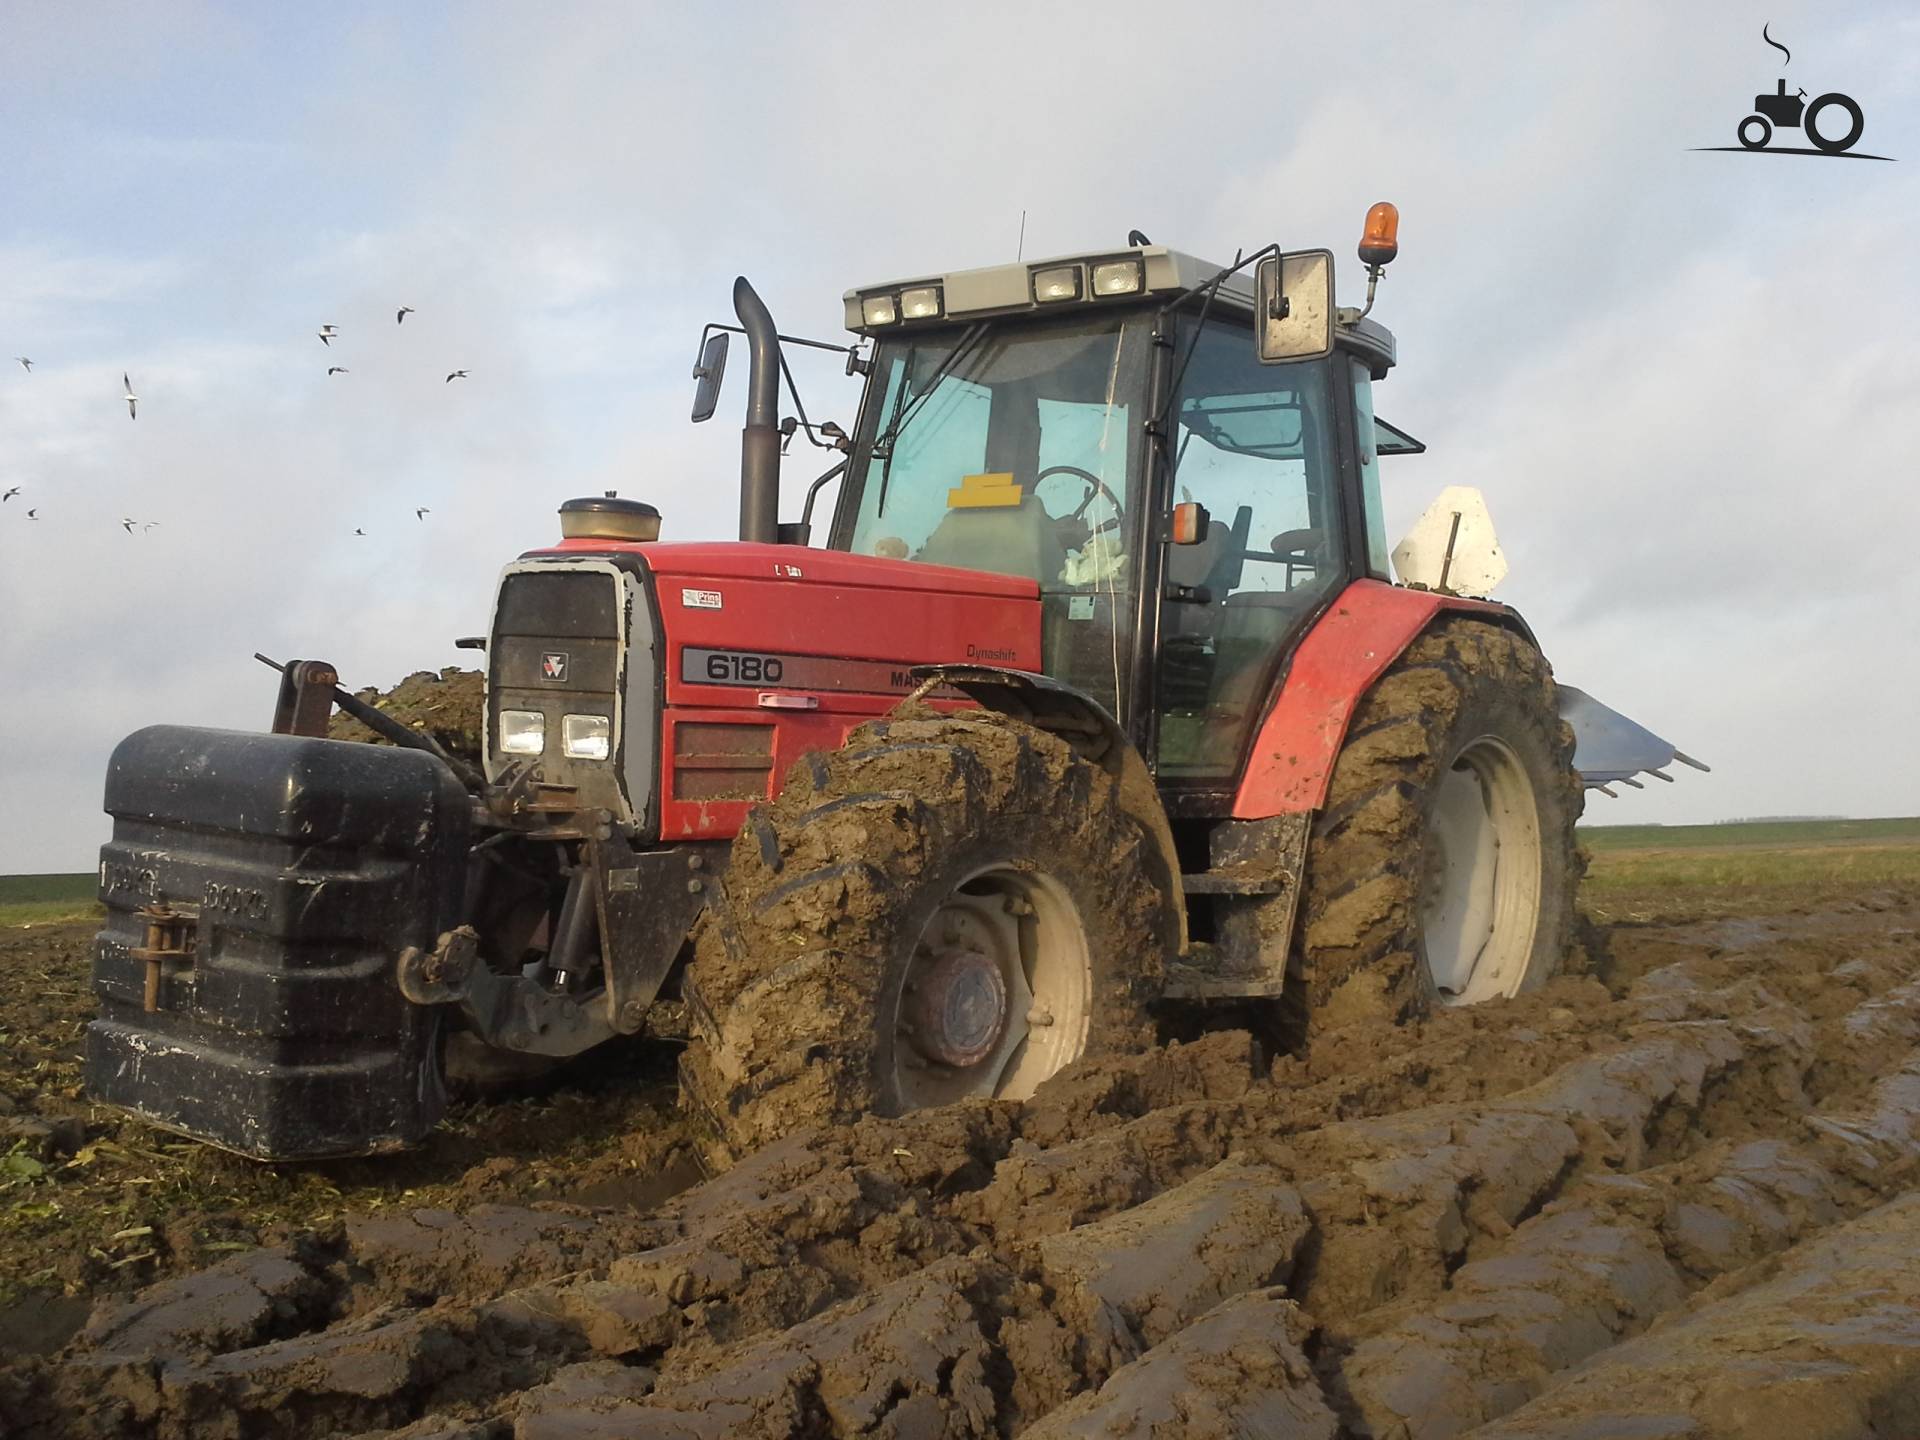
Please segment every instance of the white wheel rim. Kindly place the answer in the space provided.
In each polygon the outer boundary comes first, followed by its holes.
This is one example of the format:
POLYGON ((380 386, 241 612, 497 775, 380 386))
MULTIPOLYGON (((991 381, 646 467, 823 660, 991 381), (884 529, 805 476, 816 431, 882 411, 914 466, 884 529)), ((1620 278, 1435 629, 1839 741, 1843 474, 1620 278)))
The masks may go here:
POLYGON ((1541 890, 1540 825, 1536 800, 1524 766, 1506 742, 1485 735, 1467 745, 1439 781, 1424 852, 1419 910, 1421 954, 1442 1003, 1464 1005, 1515 994, 1525 979, 1534 947, 1541 890))
POLYGON ((977 1096, 1028 1099, 1040 1083, 1085 1053, 1091 1010, 1091 956, 1076 907, 1060 883, 1041 872, 1003 865, 984 868, 961 882, 934 913, 919 938, 902 979, 902 990, 888 1007, 894 1087, 903 1109, 917 1109, 977 1096), (913 999, 920 981, 954 951, 990 958, 1004 988, 1005 1028, 985 1058, 963 1067, 927 1059, 915 1032, 913 999))

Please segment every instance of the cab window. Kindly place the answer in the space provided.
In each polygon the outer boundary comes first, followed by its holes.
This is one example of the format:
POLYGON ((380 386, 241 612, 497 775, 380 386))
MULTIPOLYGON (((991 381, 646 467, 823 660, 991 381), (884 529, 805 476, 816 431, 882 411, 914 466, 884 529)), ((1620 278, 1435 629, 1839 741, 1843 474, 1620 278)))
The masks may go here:
POLYGON ((863 418, 842 507, 853 516, 844 543, 856 553, 1024 576, 1039 583, 1046 672, 1082 690, 1117 714, 1126 714, 1138 586, 1138 506, 1152 318, 1139 307, 1035 319, 1028 317, 888 337, 875 349, 874 400, 863 418))
POLYGON ((1121 529, 1134 485, 1139 411, 1149 347, 1145 321, 1112 314, 1051 323, 1006 324, 897 337, 881 345, 875 359, 879 400, 860 439, 861 491, 849 548, 859 553, 1027 576, 1051 592, 1114 586, 1129 570, 1121 529))
POLYGON ((1370 574, 1387 580, 1391 575, 1381 491, 1379 458, 1385 442, 1390 444, 1394 432, 1377 424, 1373 408, 1371 373, 1365 362, 1349 359, 1349 365, 1354 398, 1355 432, 1358 438, 1369 568, 1370 574))

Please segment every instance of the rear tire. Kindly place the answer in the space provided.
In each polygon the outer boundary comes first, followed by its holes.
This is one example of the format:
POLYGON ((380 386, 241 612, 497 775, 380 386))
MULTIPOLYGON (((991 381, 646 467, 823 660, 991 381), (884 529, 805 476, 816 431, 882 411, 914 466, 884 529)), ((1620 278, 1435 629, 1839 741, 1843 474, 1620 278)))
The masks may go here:
POLYGON ((1864 127, 1864 118, 1860 107, 1852 98, 1840 93, 1828 93, 1818 97, 1810 103, 1803 119, 1803 129, 1811 144, 1820 151, 1831 154, 1843 153, 1861 138, 1864 127), (1848 117, 1849 127, 1843 134, 1833 137, 1824 136, 1817 127, 1816 116, 1827 109, 1836 107, 1845 111, 1848 117))
POLYGON ((1307 1017, 1310 1034, 1364 1019, 1407 1019, 1440 1004, 1466 1004, 1533 991, 1557 973, 1570 946, 1576 888, 1585 864, 1573 837, 1584 794, 1572 765, 1573 731, 1559 718, 1552 672, 1536 647, 1508 631, 1477 620, 1448 619, 1415 641, 1365 696, 1355 713, 1309 844, 1302 901, 1307 1017))
POLYGON ((682 1060, 683 1091, 741 1152, 798 1127, 904 1111, 974 1096, 1021 1097, 1076 1058, 1141 1050, 1154 1040, 1147 1006, 1159 991, 1166 899, 1147 877, 1144 835, 1120 809, 1115 781, 1055 736, 991 712, 910 711, 860 727, 839 751, 808 756, 793 770, 777 803, 754 812, 734 843, 729 869, 700 926, 686 984, 692 1042, 682 1060))

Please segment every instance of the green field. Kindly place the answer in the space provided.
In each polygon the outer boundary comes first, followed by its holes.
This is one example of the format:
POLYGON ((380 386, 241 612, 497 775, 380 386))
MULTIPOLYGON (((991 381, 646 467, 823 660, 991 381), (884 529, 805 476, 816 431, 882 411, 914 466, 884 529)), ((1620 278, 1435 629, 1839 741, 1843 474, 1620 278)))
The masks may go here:
POLYGON ((1920 886, 1920 817, 1861 820, 1771 821, 1691 826, 1583 826, 1577 833, 1592 858, 1582 893, 1585 907, 1601 922, 1683 918, 1698 913, 1733 914, 1800 909, 1871 891, 1920 886))
MULTIPOLYGON (((1593 852, 1630 849, 1693 849, 1707 847, 1803 847, 1832 844, 1849 845, 1920 843, 1920 817, 1854 820, 1761 821, 1681 826, 1643 825, 1582 825, 1579 830, 1580 840, 1593 852)), ((1589 813, 1601 803, 1589 801, 1589 813)))
POLYGON ((93 871, 75 874, 0 875, 0 928, 12 928, 82 918, 94 912, 96 905, 97 876, 93 871))

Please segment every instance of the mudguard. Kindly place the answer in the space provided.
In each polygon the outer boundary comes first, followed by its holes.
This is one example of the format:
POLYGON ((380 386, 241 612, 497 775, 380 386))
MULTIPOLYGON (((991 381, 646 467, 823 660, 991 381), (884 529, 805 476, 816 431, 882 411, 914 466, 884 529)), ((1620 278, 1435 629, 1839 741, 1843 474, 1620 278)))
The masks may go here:
POLYGON ((1325 611, 1297 647, 1278 696, 1262 722, 1233 802, 1232 818, 1250 820, 1317 810, 1324 804, 1335 760, 1342 746, 1353 711, 1366 691, 1441 612, 1468 614, 1511 628, 1532 641, 1531 633, 1517 613, 1504 605, 1362 579, 1352 582, 1325 611))
MULTIPOLYGON (((1262 722, 1234 800, 1232 818, 1244 820, 1315 811, 1324 804, 1333 769, 1355 708, 1368 689, 1441 613, 1470 615, 1504 626, 1537 644, 1521 615, 1506 605, 1362 579, 1352 582, 1317 621, 1296 650, 1276 700, 1262 722)), ((1576 731, 1576 768, 1586 785, 1612 795, 1607 785, 1617 782, 1640 787, 1634 776, 1644 771, 1666 781, 1665 767, 1676 761, 1705 771, 1708 767, 1576 688, 1559 686, 1561 715, 1576 731)))

